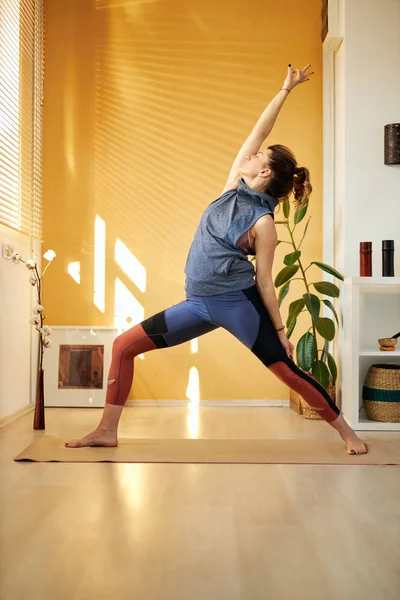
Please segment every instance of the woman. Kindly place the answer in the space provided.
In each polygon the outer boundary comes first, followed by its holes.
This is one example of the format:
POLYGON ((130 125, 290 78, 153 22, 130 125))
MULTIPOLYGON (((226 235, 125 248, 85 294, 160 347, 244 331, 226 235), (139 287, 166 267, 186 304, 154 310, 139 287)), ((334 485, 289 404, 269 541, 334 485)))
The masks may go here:
POLYGON ((348 454, 362 454, 367 452, 366 447, 347 424, 323 387, 311 377, 296 366, 292 359, 294 347, 287 338, 280 314, 272 277, 272 267, 277 238, 274 222, 274 210, 279 202, 286 199, 292 191, 297 204, 311 193, 308 170, 297 166, 295 157, 289 149, 278 145, 260 150, 260 146, 271 131, 281 108, 292 90, 311 76, 310 65, 301 70, 295 70, 289 65, 284 85, 263 113, 237 155, 222 193, 204 212, 190 249, 186 265, 186 300, 146 320, 119 336, 114 343, 108 383, 105 409, 101 421, 96 430, 80 440, 65 444, 71 448, 86 446, 116 446, 119 419, 132 385, 134 357, 147 351, 173 346, 190 340, 223 326, 246 345, 278 378, 300 394, 340 435, 346 443, 348 454), (254 267, 248 259, 249 254, 257 254, 256 277, 254 282, 254 267))

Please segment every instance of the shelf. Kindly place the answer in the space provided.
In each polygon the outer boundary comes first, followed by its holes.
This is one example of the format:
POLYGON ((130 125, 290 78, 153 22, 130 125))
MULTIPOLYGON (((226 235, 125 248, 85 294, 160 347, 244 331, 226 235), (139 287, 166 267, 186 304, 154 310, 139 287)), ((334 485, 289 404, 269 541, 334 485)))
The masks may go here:
POLYGON ((388 422, 372 421, 367 418, 363 409, 360 413, 358 421, 358 426, 356 426, 356 430, 386 431, 400 431, 400 422, 388 422))
POLYGON ((369 349, 367 350, 363 350, 359 351, 359 356, 368 356, 373 357, 386 358, 390 359, 392 357, 400 357, 400 350, 390 351, 382 351, 373 349, 369 349))
POLYGON ((400 339, 394 351, 381 351, 377 340, 400 330, 400 277, 347 277, 343 289, 343 309, 344 321, 349 324, 343 331, 343 343, 341 357, 341 362, 342 386, 341 394, 342 400, 342 412, 353 429, 358 430, 388 432, 393 431, 400 432, 400 422, 391 423, 369 420, 362 408, 363 388, 368 371, 372 364, 381 365, 385 364, 400 365, 400 339))
POLYGON ((362 285, 369 286, 374 285, 381 286, 400 285, 400 277, 347 277, 344 279, 344 283, 352 285, 362 285))

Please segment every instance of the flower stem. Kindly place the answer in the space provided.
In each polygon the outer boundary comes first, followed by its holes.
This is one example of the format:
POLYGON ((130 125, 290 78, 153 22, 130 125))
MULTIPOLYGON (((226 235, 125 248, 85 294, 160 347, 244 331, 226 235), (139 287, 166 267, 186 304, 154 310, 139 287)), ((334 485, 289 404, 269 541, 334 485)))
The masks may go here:
MULTIPOLYGON (((43 365, 43 350, 42 335, 39 330, 39 334, 38 357, 38 370, 42 371, 43 365)), ((38 304, 41 305, 41 278, 38 272, 36 264, 35 267, 35 272, 37 280, 37 288, 38 304)), ((44 328, 43 327, 43 317, 41 312, 40 315, 40 329, 44 328)))
POLYGON ((42 274, 42 279, 44 275, 48 268, 51 263, 49 261, 48 263, 45 267, 42 274))

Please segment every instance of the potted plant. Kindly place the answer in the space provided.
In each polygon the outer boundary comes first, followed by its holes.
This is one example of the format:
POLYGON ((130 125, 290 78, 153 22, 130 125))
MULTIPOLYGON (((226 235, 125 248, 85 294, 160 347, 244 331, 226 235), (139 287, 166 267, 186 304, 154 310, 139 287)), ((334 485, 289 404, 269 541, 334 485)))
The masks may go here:
MULTIPOLYGON (((299 242, 295 239, 298 226, 306 216, 309 202, 307 197, 293 212, 293 224, 290 218, 291 209, 289 199, 283 202, 282 206, 284 220, 276 221, 276 224, 284 226, 288 235, 288 240, 279 240, 278 244, 285 243, 291 246, 290 252, 284 256, 284 268, 277 274, 274 284, 278 290, 278 302, 281 306, 290 289, 291 281, 300 280, 304 283, 304 292, 301 297, 290 303, 286 324, 287 330, 287 337, 290 338, 296 328, 298 316, 305 311, 310 317, 309 326, 298 341, 294 358, 297 365, 320 383, 335 401, 335 387, 337 376, 337 366, 334 358, 328 350, 330 342, 334 339, 336 332, 335 320, 338 327, 339 319, 332 301, 327 298, 322 298, 322 303, 329 308, 334 319, 322 315, 321 295, 333 298, 339 298, 340 290, 334 283, 319 280, 319 276, 309 277, 314 270, 321 270, 343 281, 343 276, 336 270, 325 263, 314 261, 305 267, 302 261, 302 244, 305 238, 311 217, 307 220, 299 242)), ((314 411, 300 397, 300 405, 305 417, 314 419, 321 418, 318 413, 314 411)), ((291 389, 291 400, 298 404, 298 394, 291 389)))

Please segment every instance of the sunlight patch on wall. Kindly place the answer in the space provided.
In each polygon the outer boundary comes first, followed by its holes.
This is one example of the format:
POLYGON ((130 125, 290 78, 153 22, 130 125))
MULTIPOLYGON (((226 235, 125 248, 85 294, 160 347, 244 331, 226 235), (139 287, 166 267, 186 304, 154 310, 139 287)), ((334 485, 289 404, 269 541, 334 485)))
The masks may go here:
POLYGON ((115 299, 114 320, 114 324, 120 332, 124 331, 126 328, 127 319, 131 318, 130 324, 133 326, 144 320, 144 307, 140 304, 129 290, 118 277, 115 280, 115 299))
POLYGON ((115 245, 115 259, 117 263, 125 273, 138 288, 142 292, 146 292, 146 269, 135 256, 120 239, 117 239, 115 245))
POLYGON ((199 381, 199 373, 197 368, 191 367, 189 374, 189 379, 186 392, 186 396, 190 401, 188 407, 187 425, 190 438, 198 438, 199 432, 199 404, 200 400, 199 381))
POLYGON ((199 404, 200 399, 199 382, 199 373, 196 367, 191 367, 189 374, 189 379, 187 388, 186 392, 186 396, 192 404, 199 404))
POLYGON ((69 263, 67 269, 68 273, 73 279, 76 283, 80 284, 80 261, 75 261, 77 262, 73 262, 69 263))
POLYGON ((106 230, 105 221, 98 215, 96 215, 95 220, 94 247, 94 304, 101 312, 105 312, 105 260, 106 238, 106 230))
POLYGON ((193 354, 198 352, 198 338, 195 338, 191 340, 191 353, 193 353, 193 354))

